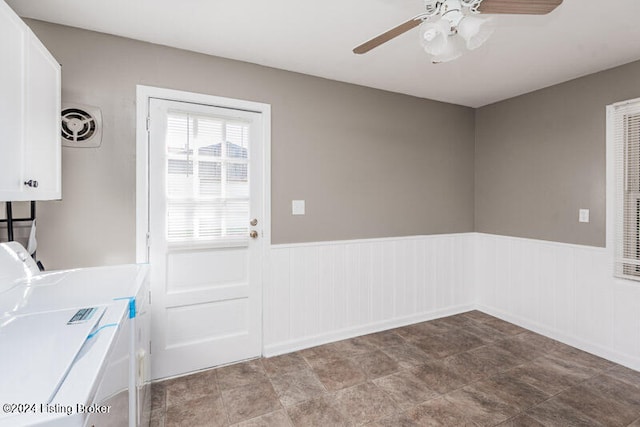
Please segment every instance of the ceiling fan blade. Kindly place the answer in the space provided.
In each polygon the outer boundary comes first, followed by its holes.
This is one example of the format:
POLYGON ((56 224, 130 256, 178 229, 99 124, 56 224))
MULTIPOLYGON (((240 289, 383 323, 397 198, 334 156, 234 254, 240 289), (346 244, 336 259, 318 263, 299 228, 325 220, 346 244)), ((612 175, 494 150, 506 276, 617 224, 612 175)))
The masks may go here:
POLYGON ((483 0, 478 9, 481 13, 490 14, 529 14, 540 15, 547 14, 551 12, 562 3, 563 0, 483 0))
POLYGON ((420 25, 424 17, 423 13, 391 29, 356 47, 352 50, 356 54, 363 54, 400 35, 420 25))

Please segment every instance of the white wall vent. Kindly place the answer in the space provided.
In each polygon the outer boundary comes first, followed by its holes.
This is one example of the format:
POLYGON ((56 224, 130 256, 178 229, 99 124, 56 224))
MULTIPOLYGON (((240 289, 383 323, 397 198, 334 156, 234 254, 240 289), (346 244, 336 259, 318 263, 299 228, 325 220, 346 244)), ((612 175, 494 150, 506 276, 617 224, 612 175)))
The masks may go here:
POLYGON ((97 107, 78 104, 63 104, 61 115, 61 126, 62 146, 73 147, 95 148, 101 146, 102 136, 102 117, 101 110, 97 107))

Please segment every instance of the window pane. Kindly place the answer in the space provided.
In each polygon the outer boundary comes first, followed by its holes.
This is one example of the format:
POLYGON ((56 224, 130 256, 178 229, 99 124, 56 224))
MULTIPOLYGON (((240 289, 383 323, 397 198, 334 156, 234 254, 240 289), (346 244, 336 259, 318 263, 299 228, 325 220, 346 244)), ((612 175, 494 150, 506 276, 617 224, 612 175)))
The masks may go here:
POLYGON ((219 117, 189 114, 181 112, 171 112, 168 119, 167 138, 167 235, 169 241, 178 242, 246 238, 249 231, 249 172, 248 168, 249 124, 236 121, 228 121, 219 117))
POLYGON ((228 123, 226 127, 227 156, 231 158, 240 158, 247 159, 247 150, 249 139, 249 127, 245 124, 236 124, 228 123))
POLYGON ((184 154, 193 154, 189 152, 189 143, 190 131, 189 117, 187 114, 179 113, 172 113, 168 115, 167 124, 167 135, 166 139, 167 153, 184 154))
POLYGON ((199 164, 200 194, 204 196, 214 196, 218 197, 222 195, 221 188, 221 177, 222 163, 218 162, 200 161, 199 164))

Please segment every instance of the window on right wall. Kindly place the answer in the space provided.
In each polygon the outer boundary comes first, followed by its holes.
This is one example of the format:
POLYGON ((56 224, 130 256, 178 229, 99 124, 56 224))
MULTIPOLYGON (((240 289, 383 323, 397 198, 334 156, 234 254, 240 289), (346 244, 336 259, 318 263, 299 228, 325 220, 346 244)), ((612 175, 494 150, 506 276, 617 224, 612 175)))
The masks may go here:
POLYGON ((640 99, 615 104, 608 107, 608 130, 610 141, 612 145, 613 164, 609 163, 613 168, 613 222, 614 276, 634 280, 640 280, 640 99))

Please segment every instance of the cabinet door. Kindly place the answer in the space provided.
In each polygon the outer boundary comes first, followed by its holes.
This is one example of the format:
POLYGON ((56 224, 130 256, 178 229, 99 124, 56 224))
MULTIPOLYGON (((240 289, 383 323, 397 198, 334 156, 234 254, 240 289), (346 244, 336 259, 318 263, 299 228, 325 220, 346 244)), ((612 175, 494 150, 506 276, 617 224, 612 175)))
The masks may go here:
POLYGON ((0 56, 5 60, 0 69, 0 201, 43 200, 57 199, 61 198, 60 103, 61 89, 60 66, 28 27, 4 2, 0 0, 0 56), (30 181, 32 186, 24 184, 30 181))
POLYGON ((24 200, 40 200, 59 199, 61 195, 60 168, 61 147, 60 112, 60 66, 37 38, 30 31, 27 39, 25 107, 25 160, 23 181, 39 182, 37 188, 24 185, 24 200))
POLYGON ((24 114, 25 106, 24 97, 26 32, 23 23, 17 18, 6 4, 0 1, 0 57, 4 59, 3 63, 0 67, 0 127, 0 200, 12 200, 2 196, 6 194, 20 194, 23 184, 21 178, 23 174, 24 160, 24 132, 24 114))

